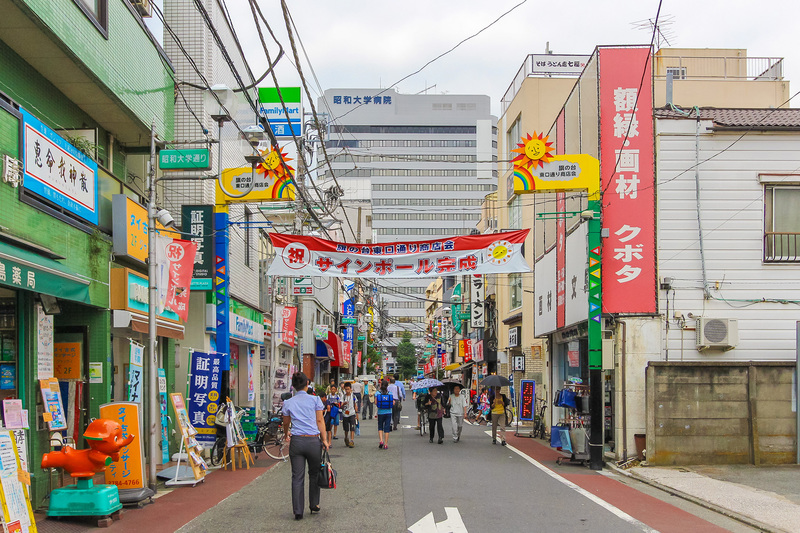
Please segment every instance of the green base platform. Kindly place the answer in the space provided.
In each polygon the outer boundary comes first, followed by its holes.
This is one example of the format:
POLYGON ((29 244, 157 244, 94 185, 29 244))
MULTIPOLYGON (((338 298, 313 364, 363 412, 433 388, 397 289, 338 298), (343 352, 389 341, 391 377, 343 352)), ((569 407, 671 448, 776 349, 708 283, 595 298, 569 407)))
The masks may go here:
POLYGON ((78 479, 77 484, 53 490, 50 495, 50 503, 47 516, 103 516, 110 515, 122 509, 122 505, 120 501, 118 488, 114 485, 100 485, 94 486, 92 479, 78 479))

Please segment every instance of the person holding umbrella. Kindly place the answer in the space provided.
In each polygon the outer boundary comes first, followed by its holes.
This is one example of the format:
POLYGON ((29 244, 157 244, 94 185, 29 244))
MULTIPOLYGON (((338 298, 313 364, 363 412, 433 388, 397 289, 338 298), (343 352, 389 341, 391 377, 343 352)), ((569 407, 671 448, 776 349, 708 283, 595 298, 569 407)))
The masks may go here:
POLYGON ((506 446, 505 434, 506 420, 506 409, 509 404, 509 401, 506 395, 500 392, 500 387, 496 387, 493 401, 491 405, 492 429, 492 434, 493 444, 497 444, 497 440, 498 426, 501 434, 501 445, 506 446))
POLYGON ((444 414, 444 406, 438 388, 435 387, 430 389, 430 392, 425 404, 428 410, 428 415, 430 427, 430 437, 429 442, 432 444, 435 427, 438 431, 438 444, 443 444, 443 435, 444 435, 442 419, 444 414))

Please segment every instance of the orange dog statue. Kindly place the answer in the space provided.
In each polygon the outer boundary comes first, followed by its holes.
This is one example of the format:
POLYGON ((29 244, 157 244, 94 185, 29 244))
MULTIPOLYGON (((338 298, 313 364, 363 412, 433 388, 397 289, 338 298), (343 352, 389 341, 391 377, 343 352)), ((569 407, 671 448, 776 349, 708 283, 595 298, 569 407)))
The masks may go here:
POLYGON ((96 473, 104 471, 106 467, 120 458, 120 450, 131 443, 135 439, 134 434, 124 438, 121 425, 116 421, 105 419, 97 419, 90 423, 83 436, 88 440, 90 449, 76 450, 69 446, 64 446, 63 450, 44 454, 42 460, 42 468, 62 468, 74 478, 92 478, 96 473))

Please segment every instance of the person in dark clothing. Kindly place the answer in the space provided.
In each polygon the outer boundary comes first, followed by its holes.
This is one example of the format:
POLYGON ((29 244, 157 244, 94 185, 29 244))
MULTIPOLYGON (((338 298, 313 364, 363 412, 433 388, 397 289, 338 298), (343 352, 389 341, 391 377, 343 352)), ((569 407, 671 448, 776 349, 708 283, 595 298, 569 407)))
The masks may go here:
POLYGON ((317 479, 322 461, 322 449, 327 449, 329 445, 323 413, 325 409, 319 397, 308 394, 308 379, 301 371, 292 375, 292 385, 296 392, 294 396, 283 403, 283 427, 289 446, 289 455, 292 473, 292 502, 295 520, 303 519, 304 503, 304 477, 307 462, 309 479, 309 503, 311 512, 319 512, 320 488, 317 483, 317 479))
POLYGON ((442 444, 444 435, 443 424, 442 420, 444 413, 444 405, 440 394, 438 388, 431 388, 430 392, 425 404, 428 410, 428 415, 430 427, 430 438, 429 442, 433 443, 434 429, 438 429, 438 444, 442 444))

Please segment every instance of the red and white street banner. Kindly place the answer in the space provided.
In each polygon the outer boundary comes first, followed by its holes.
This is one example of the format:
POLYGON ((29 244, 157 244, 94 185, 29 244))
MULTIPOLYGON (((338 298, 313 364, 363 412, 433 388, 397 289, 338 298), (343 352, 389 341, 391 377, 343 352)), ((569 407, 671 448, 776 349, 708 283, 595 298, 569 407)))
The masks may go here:
POLYGON ((281 315, 282 319, 281 330, 282 334, 281 338, 281 342, 291 347, 295 347, 295 335, 296 319, 297 307, 285 306, 282 311, 281 315))
POLYGON ((457 236, 434 240, 387 243, 368 245, 336 242, 309 236, 270 233, 269 237, 276 250, 276 256, 269 268, 267 275, 300 277, 305 276, 317 276, 359 278, 414 278, 437 277, 445 275, 527 272, 531 270, 522 253, 522 248, 529 229, 482 235, 457 236))
POLYGON ((165 248, 165 256, 169 264, 168 270, 169 274, 165 307, 176 313, 184 322, 188 321, 188 309, 194 262, 197 249, 197 243, 190 241, 173 239, 165 248))
POLYGON ((655 195, 653 110, 651 72, 652 59, 650 47, 631 48, 600 48, 599 53, 599 80, 602 184, 603 196, 603 225, 610 230, 609 237, 603 240, 602 257, 603 313, 655 313, 657 309, 657 294, 655 260, 655 195))
POLYGON ((473 342, 470 338, 464 341, 465 345, 465 350, 463 362, 468 363, 473 360, 473 342))

